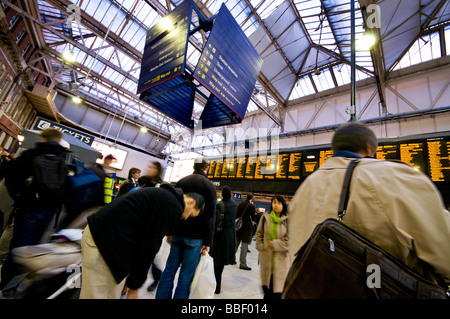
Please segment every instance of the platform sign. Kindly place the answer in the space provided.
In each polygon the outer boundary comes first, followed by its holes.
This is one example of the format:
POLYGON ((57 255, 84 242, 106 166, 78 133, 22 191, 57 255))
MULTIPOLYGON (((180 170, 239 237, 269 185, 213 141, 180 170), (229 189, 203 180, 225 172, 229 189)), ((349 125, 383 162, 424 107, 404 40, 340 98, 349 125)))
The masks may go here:
POLYGON ((147 32, 146 40, 137 91, 138 94, 179 75, 183 74, 185 66, 187 47, 193 8, 193 0, 185 0, 170 13, 165 16, 147 32))
POLYGON ((257 52, 229 11, 224 3, 222 4, 198 63, 194 71, 193 76, 214 95, 242 119, 245 115, 246 110, 258 76, 262 66, 262 60, 257 52))

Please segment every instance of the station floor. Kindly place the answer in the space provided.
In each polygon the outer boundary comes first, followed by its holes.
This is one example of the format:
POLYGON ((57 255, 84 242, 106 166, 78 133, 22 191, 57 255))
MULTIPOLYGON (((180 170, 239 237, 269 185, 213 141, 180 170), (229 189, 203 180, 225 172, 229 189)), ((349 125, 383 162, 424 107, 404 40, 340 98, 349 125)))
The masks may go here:
MULTIPOLYGON (((221 294, 214 294, 215 299, 263 299, 263 293, 260 282, 260 268, 258 262, 258 252, 255 247, 255 243, 254 239, 249 247, 250 252, 247 255, 247 266, 251 268, 251 270, 245 270, 239 269, 239 261, 240 247, 236 254, 236 264, 225 266, 222 278, 221 294)), ((164 240, 160 250, 155 259, 155 262, 160 269, 163 270, 169 253, 170 247, 164 240)), ((154 299, 156 291, 148 292, 147 287, 152 284, 153 280, 151 273, 146 282, 139 291, 139 295, 140 299, 154 299)))

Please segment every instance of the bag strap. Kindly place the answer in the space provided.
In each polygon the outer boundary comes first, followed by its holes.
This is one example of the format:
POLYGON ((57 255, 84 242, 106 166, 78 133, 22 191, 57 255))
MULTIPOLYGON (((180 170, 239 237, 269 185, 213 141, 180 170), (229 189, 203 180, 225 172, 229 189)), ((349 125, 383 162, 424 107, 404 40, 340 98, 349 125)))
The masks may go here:
POLYGON ((354 169, 359 162, 361 160, 357 159, 353 159, 350 163, 347 168, 342 188, 338 210, 338 220, 341 221, 346 213, 347 206, 349 198, 350 183, 354 169))

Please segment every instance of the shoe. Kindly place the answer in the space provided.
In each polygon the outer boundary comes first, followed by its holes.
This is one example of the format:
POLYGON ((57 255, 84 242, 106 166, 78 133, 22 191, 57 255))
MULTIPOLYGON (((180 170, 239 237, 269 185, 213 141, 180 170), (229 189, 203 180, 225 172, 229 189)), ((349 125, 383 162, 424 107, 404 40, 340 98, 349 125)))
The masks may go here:
POLYGON ((16 289, 14 288, 10 288, 12 289, 2 290, 2 294, 5 299, 9 299, 14 298, 16 294, 16 289))
POLYGON ((155 290, 158 284, 158 281, 154 281, 152 284, 147 287, 147 291, 150 292, 155 290))
POLYGON ((251 268, 247 266, 241 266, 238 268, 245 270, 251 270, 251 268))

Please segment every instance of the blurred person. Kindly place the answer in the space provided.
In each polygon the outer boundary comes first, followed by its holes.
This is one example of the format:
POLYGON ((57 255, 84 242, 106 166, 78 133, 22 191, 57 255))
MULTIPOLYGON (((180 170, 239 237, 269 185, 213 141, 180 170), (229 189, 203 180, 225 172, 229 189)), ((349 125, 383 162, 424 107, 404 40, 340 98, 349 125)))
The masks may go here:
MULTIPOLYGON (((222 200, 224 211, 224 216, 222 224, 222 229, 219 231, 215 230, 213 244, 211 248, 210 254, 214 261, 214 270, 216 281, 216 288, 215 293, 218 294, 221 292, 221 283, 222 275, 225 265, 236 264, 235 251, 235 223, 237 208, 237 203, 233 200, 231 188, 225 185, 222 190, 222 200)), ((220 209, 221 204, 218 202, 216 211, 220 212, 221 208, 220 209)), ((216 213, 216 222, 219 216, 216 213)))
POLYGON ((161 163, 157 161, 154 161, 149 164, 146 174, 145 172, 145 175, 150 178, 151 182, 153 185, 151 186, 155 186, 163 182, 162 173, 162 168, 161 163))
MULTIPOLYGON (((41 192, 37 179, 35 170, 37 166, 35 159, 39 156, 44 155, 52 158, 55 157, 55 161, 59 163, 64 163, 67 153, 66 149, 59 144, 62 138, 62 132, 54 128, 48 128, 40 132, 41 142, 36 143, 35 148, 29 149, 24 151, 16 158, 8 163, 7 170, 5 177, 5 184, 9 193, 14 201, 14 222, 13 233, 10 245, 9 250, 19 247, 38 244, 57 212, 61 210, 63 200, 62 196, 55 198, 48 198, 40 196, 41 192)), ((10 253, 4 263, 1 273, 1 277, 0 288, 4 297, 9 298, 14 297, 17 286, 4 290, 11 279, 20 274, 20 269, 10 256, 10 253)), ((53 166, 41 167, 38 169, 53 169, 53 166)), ((61 174, 59 170, 54 174, 61 174)), ((61 178, 65 179, 65 175, 61 178)))
POLYGON ((130 167, 128 174, 128 178, 124 181, 120 187, 118 192, 117 197, 119 197, 124 194, 129 192, 133 187, 139 186, 139 184, 138 180, 141 174, 141 170, 137 168, 133 167, 131 169, 130 167))
POLYGON ((289 207, 290 229, 290 253, 292 257, 308 239, 317 225, 329 218, 337 218, 338 207, 345 173, 350 162, 355 159, 360 159, 354 170, 350 186, 350 194, 345 217, 343 223, 374 243, 410 268, 432 280, 433 276, 425 268, 423 262, 427 263, 448 282, 450 281, 450 249, 446 248, 450 240, 450 213, 445 210, 441 196, 433 183, 427 176, 404 163, 374 159, 378 144, 377 138, 370 128, 359 122, 352 122, 341 125, 336 131, 332 139, 332 148, 335 154, 304 181, 296 192, 289 207))
POLYGON ((275 195, 271 201, 271 209, 270 213, 263 213, 255 235, 256 241, 256 247, 260 254, 260 269, 261 281, 264 294, 264 299, 281 299, 281 295, 291 262, 290 261, 288 247, 288 242, 289 236, 288 232, 287 205, 284 198, 279 195, 275 195))
POLYGON ((252 201, 254 195, 248 194, 245 201, 242 202, 238 205, 237 210, 236 218, 243 217, 243 223, 241 228, 236 231, 236 237, 235 254, 241 245, 240 258, 240 264, 239 268, 245 270, 252 270, 248 267, 246 257, 249 250, 249 246, 252 240, 254 231, 253 222, 256 217, 256 209, 252 201))
POLYGON ((161 278, 158 287, 155 299, 188 299, 192 280, 201 255, 209 251, 213 241, 215 222, 216 192, 214 184, 206 176, 209 166, 203 157, 197 157, 194 162, 194 173, 181 179, 176 183, 176 187, 180 187, 186 193, 194 192, 203 196, 205 200, 205 208, 202 214, 196 217, 179 221, 172 235, 167 237, 167 241, 170 245, 170 252, 161 278), (172 297, 172 292, 174 284, 174 278, 181 264, 176 290, 172 297))
POLYGON ((181 189, 176 188, 165 182, 159 188, 151 187, 139 189, 122 196, 92 215, 88 217, 88 223, 83 234, 82 243, 82 251, 83 257, 81 299, 119 299, 125 286, 127 288, 127 299, 138 299, 138 290, 146 280, 150 266, 161 245, 163 237, 172 233, 177 221, 193 218, 202 212, 204 205, 204 200, 202 196, 195 193, 183 193, 181 189))
POLYGON ((102 187, 99 188, 97 192, 94 200, 91 207, 91 210, 96 210, 110 202, 110 201, 105 200, 105 197, 109 198, 112 194, 113 187, 111 187, 111 175, 112 177, 111 168, 111 164, 117 160, 112 154, 109 154, 103 158, 103 164, 96 163, 93 165, 86 165, 86 167, 95 173, 102 181, 101 183, 102 187))

